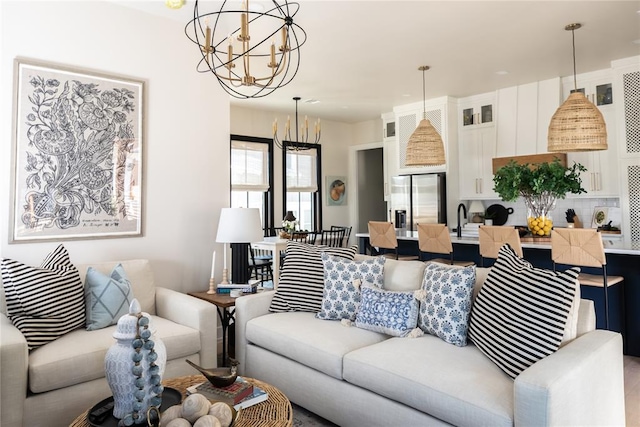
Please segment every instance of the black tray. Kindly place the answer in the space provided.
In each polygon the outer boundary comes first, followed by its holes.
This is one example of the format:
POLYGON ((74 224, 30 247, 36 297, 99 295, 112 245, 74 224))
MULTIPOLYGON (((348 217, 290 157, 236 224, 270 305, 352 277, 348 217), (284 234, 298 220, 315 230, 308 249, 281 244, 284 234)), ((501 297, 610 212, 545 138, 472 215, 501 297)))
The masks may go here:
MULTIPOLYGON (((165 386, 162 396, 161 412, 174 405, 179 404, 182 400, 182 395, 178 390, 171 388, 165 386)), ((94 427, 117 427, 119 420, 111 414, 100 423, 95 423, 90 421, 87 414, 87 422, 94 427)), ((113 400, 113 395, 99 402, 90 409, 88 413, 90 413, 96 409, 105 405, 113 400)))

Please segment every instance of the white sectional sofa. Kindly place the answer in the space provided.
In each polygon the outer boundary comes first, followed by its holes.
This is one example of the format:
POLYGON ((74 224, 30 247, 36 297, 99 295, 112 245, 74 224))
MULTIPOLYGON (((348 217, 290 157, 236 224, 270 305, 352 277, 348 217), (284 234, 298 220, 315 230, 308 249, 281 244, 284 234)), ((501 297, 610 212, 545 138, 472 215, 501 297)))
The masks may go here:
MULTIPOLYGON (((116 325, 93 331, 78 329, 30 352, 24 337, 7 317, 3 291, 0 286, 0 417, 0 426, 5 427, 48 427, 67 426, 79 415, 112 393, 104 377, 104 358, 108 349, 115 341, 112 336, 116 325)), ((141 303, 143 311, 152 315, 152 321, 167 350, 167 362, 164 378, 196 374, 194 370, 185 362, 187 358, 206 367, 215 367, 217 362, 217 312, 212 304, 172 290, 155 286, 149 261, 145 260, 120 261, 131 283, 134 297, 141 303)), ((90 265, 97 270, 108 274, 118 262, 105 262, 90 265)), ((83 281, 88 265, 77 265, 83 281)))
MULTIPOLYGON (((399 338, 344 325, 340 321, 318 320, 312 312, 270 313, 269 308, 274 291, 239 298, 236 303, 236 350, 242 374, 266 381, 280 388, 290 400, 341 426, 415 426, 438 425, 483 426, 563 426, 612 425, 625 426, 622 340, 620 334, 596 329, 593 302, 580 300, 577 338, 562 346, 559 350, 524 370, 514 381, 478 350, 471 342, 465 347, 454 346, 433 335, 426 335, 416 338, 399 338)), ((384 269, 384 288, 392 290, 410 290, 420 288, 424 267, 420 262, 387 260, 384 269)), ((478 292, 489 270, 478 268, 474 295, 478 292)))

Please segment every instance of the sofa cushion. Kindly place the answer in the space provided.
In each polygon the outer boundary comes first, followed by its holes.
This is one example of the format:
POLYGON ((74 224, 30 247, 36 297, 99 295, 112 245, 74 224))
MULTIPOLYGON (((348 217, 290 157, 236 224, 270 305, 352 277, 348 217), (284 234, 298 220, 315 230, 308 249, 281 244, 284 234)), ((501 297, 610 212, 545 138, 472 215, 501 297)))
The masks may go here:
POLYGON ((568 318, 576 293, 576 280, 580 270, 576 267, 563 272, 557 272, 535 268, 528 262, 518 257, 507 243, 499 251, 498 256, 473 306, 469 329, 469 337, 480 350, 510 376, 514 378, 521 372, 536 362, 556 351, 561 344, 568 318))
POLYGON ((380 256, 375 258, 359 261, 333 256, 323 253, 322 257, 324 268, 324 289, 321 309, 315 317, 325 320, 339 320, 344 319, 355 320, 361 299, 360 290, 360 284, 366 281, 381 289, 383 283, 385 256, 380 256))
POLYGON ((453 346, 432 335, 425 335, 414 339, 392 338, 383 342, 353 351, 344 357, 344 380, 431 415, 451 425, 484 426, 513 426, 513 381, 471 344, 464 347, 453 346))
POLYGON ((88 268, 85 280, 86 328, 88 330, 97 330, 117 323, 117 320, 123 315, 128 313, 129 306, 133 298, 130 283, 121 264, 118 264, 112 271, 110 276, 104 274, 90 267, 88 268))
POLYGON ((337 379, 342 379, 343 356, 353 350, 371 345, 389 338, 385 335, 353 327, 344 326, 339 322, 324 321, 316 318, 314 313, 297 312, 293 313, 275 313, 257 317, 246 323, 246 339, 253 344, 317 370, 337 379))
POLYGON ((276 292, 271 302, 270 311, 275 312, 301 311, 316 312, 320 311, 322 302, 324 286, 324 269, 321 254, 325 252, 330 255, 339 256, 350 260, 354 258, 358 246, 353 246, 349 248, 332 247, 306 244, 292 241, 287 243, 286 255, 282 271, 276 292))
POLYGON ((29 349, 32 350, 52 341, 69 332, 83 326, 85 322, 84 290, 78 270, 72 265, 67 250, 60 244, 55 250, 48 254, 38 269, 10 259, 3 259, 1 265, 2 280, 6 295, 7 315, 25 337, 29 349))
POLYGON ((416 328, 419 308, 419 303, 415 296, 415 291, 390 291, 378 289, 368 284, 362 286, 361 293, 361 301, 360 308, 356 316, 356 327, 393 336, 408 336, 412 330, 416 328))
POLYGON ((471 308, 473 290, 476 280, 476 266, 462 267, 437 263, 431 263, 426 267, 422 286, 426 293, 425 299, 420 302, 418 325, 424 332, 438 336, 446 342, 459 346, 465 346, 467 342, 468 321, 471 308))
POLYGON ((387 259, 384 269, 384 279, 383 288, 392 291, 407 291, 420 289, 426 264, 420 261, 403 261, 387 259))
MULTIPOLYGON (((116 325, 93 331, 88 331, 81 329, 73 331, 54 341, 31 352, 29 356, 29 387, 32 392, 38 393, 65 387, 104 377, 104 361, 107 350, 116 342, 112 336, 115 331, 116 325)), ((200 351, 200 338, 199 331, 152 315, 152 326, 156 331, 157 336, 163 341, 167 350, 167 361, 191 355, 200 351)))
MULTIPOLYGON (((153 274, 149 260, 143 259, 134 259, 119 262, 123 267, 130 282, 133 294, 140 304, 143 311, 152 315, 156 315, 155 300, 155 284, 153 274)), ((118 262, 112 261, 87 264, 78 264, 77 266, 83 279, 89 267, 90 267, 104 274, 109 275, 118 262)))

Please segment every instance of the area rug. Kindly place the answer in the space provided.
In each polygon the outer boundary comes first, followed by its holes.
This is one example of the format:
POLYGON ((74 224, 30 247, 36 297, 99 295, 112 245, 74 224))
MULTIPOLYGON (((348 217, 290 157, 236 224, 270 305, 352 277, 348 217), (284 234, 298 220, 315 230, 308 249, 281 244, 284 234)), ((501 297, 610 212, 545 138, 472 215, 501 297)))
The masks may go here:
POLYGON ((293 427, 338 427, 337 425, 307 410, 293 403, 292 402, 293 412, 293 427))

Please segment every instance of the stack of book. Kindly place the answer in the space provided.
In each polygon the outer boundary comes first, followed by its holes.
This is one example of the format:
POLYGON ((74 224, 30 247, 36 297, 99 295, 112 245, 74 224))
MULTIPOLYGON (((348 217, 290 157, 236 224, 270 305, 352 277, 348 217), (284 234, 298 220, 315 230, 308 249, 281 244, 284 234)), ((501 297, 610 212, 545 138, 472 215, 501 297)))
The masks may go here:
POLYGON ((217 293, 222 294, 229 294, 233 290, 238 289, 245 293, 256 293, 258 288, 259 282, 248 284, 217 284, 217 293))
POLYGON ((233 406, 237 410, 251 406, 261 402, 267 400, 268 394, 260 388, 251 384, 241 377, 238 377, 234 383, 225 387, 215 387, 208 381, 191 386, 187 390, 188 394, 198 393, 203 395, 209 399, 209 400, 223 402, 233 406))

